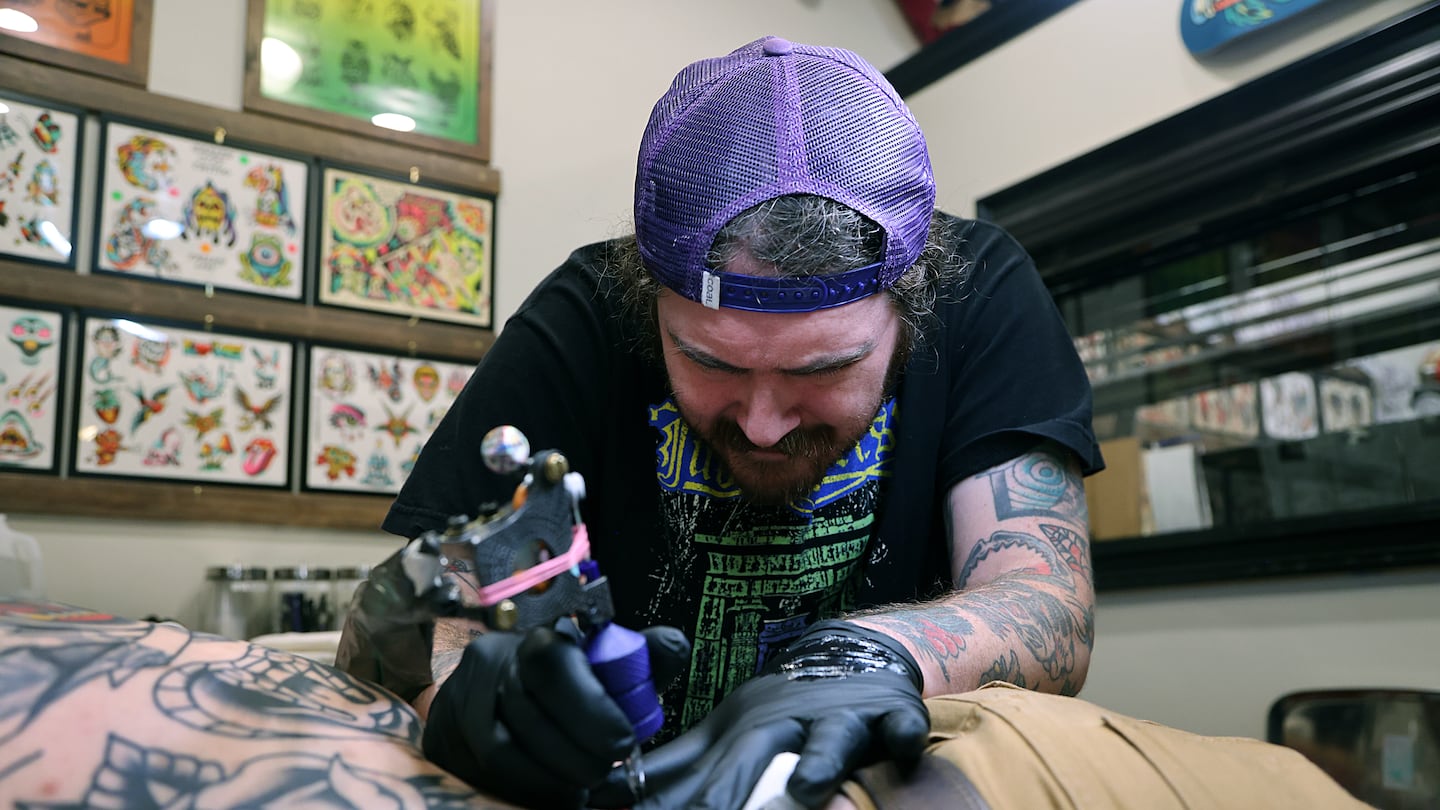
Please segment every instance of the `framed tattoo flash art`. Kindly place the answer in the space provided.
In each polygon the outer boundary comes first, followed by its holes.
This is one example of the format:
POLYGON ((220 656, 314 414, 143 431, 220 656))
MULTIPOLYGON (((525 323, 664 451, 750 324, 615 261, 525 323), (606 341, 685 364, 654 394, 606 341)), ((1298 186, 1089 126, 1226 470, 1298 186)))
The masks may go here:
POLYGON ((5 331, 5 340, 0 345, 0 436, 0 471, 31 470, 53 472, 57 469, 60 413, 60 393, 62 389, 65 325, 64 313, 25 304, 7 305, 0 302, 0 325, 5 331))
POLYGON ((86 316, 82 319, 73 459, 75 473, 279 487, 288 486, 294 345, 289 342, 151 323, 143 324, 115 317, 86 316))
POLYGON ((147 82, 153 0, 0 0, 0 8, 15 16, 19 27, 0 29, 0 51, 143 86, 147 82))
POLYGON ((306 211, 309 163, 232 145, 223 145, 107 120, 104 130, 102 185, 96 228, 96 270, 147 276, 183 283, 293 299, 303 298, 306 256, 306 211))
POLYGON ((493 28, 492 0, 390 0, 386 2, 347 0, 249 0, 244 103, 247 108, 484 161, 489 161, 491 32, 493 28))
POLYGON ((412 468, 415 458, 470 377, 474 365, 361 352, 313 344, 310 348, 304 485, 311 489, 396 493, 412 468))
POLYGON ((81 118, 77 112, 0 93, 0 255, 69 267, 74 265, 72 247, 77 208, 77 192, 82 131, 81 118))
POLYGON ((318 297, 321 303, 416 317, 457 322, 484 328, 492 326, 493 201, 490 197, 465 194, 327 167, 323 172, 318 297))

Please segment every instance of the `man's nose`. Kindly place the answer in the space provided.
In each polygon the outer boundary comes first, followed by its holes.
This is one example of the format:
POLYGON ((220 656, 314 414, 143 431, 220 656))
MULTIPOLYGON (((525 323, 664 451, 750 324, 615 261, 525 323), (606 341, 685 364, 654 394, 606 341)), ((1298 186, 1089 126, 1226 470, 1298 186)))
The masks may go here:
POLYGON ((742 411, 737 421, 749 441, 761 449, 771 447, 800 425, 801 420, 798 411, 798 402, 781 387, 766 381, 757 381, 752 383, 742 402, 742 411))

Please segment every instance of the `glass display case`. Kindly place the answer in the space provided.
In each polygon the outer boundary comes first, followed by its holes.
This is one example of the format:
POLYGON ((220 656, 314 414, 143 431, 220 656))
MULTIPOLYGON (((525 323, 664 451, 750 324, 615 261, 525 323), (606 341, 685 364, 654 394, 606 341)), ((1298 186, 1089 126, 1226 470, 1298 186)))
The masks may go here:
POLYGON ((1282 573, 1392 566, 1440 560, 1440 102, 1440 10, 1432 5, 982 201, 980 214, 1007 227, 1034 256, 1069 326, 1094 387, 1095 423, 1109 469, 1088 482, 1098 586, 1121 587, 1282 573))

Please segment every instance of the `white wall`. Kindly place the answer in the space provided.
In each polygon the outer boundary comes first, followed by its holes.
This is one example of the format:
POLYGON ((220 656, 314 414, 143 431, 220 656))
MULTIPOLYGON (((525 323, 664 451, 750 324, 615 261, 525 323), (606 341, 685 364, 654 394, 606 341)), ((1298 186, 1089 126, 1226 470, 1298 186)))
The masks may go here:
MULTIPOLYGON (((535 283, 574 247, 626 229, 635 149, 650 106, 680 67, 697 57, 719 54, 765 33, 852 48, 884 70, 911 54, 916 44, 889 0, 731 0, 723 4, 632 0, 547 2, 501 0, 497 13, 493 93, 494 163, 504 178, 497 216, 497 318, 508 317, 535 283)), ((1099 640, 1085 697, 1115 709, 1195 731, 1260 736, 1268 701, 1294 687, 1337 684, 1436 685, 1440 656, 1440 572, 1201 587, 1103 596, 1097 612, 1099 640)), ((928 133, 944 206, 959 213, 972 212, 975 199, 1194 104, 1387 17, 1421 0, 1340 1, 1289 23, 1294 36, 1276 37, 1223 61, 1201 64, 1184 53, 1176 28, 1179 0, 1086 0, 916 95, 911 104, 928 133)), ((52 597, 128 615, 190 615, 206 564, 235 561, 266 564, 371 562, 387 554, 394 541, 377 534, 153 521, 103 521, 21 515, 11 525, 41 539, 52 597)), ((151 90, 232 109, 240 108, 244 0, 157 0, 151 90), (234 32, 226 36, 194 36, 196 30, 234 32)))
POLYGON ((973 216, 975 200, 1188 108, 1412 8, 1424 5, 1427 0, 1334 0, 1198 60, 1184 49, 1178 28, 1182 0, 1082 0, 1047 21, 914 95, 908 102, 927 135, 943 208, 973 216))

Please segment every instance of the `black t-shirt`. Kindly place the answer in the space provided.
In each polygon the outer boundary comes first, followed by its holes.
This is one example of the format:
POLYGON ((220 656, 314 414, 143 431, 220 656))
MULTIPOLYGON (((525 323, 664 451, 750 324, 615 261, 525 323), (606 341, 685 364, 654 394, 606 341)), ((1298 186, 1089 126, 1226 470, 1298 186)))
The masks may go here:
POLYGON ((451 514, 475 514, 478 505, 507 501, 516 481, 490 473, 480 455, 481 439, 491 427, 510 423, 527 435, 533 449, 559 449, 585 478, 588 493, 582 504, 596 562, 610 581, 619 623, 634 628, 666 623, 683 629, 695 644, 690 670, 666 696, 667 714, 688 728, 717 701, 758 670, 768 650, 784 646, 813 621, 860 607, 935 597, 951 584, 944 495, 958 482, 1052 439, 1075 453, 1087 475, 1104 465, 1091 430, 1091 388, 1061 318, 1029 257, 1009 235, 989 223, 956 220, 953 229, 969 268, 960 286, 944 293, 894 392, 859 445, 837 463, 807 502, 786 508, 748 505, 679 418, 658 363, 639 351, 635 327, 622 318, 603 268, 611 242, 582 247, 537 287, 511 318, 419 456, 382 528, 408 538, 443 526, 451 514))

